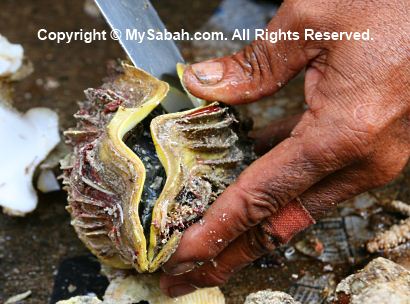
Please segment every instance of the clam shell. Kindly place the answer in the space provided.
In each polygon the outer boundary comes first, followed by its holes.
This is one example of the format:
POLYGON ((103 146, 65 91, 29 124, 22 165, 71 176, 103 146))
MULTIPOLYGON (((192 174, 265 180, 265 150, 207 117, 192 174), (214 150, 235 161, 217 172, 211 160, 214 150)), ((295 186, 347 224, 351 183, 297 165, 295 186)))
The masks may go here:
POLYGON ((245 135, 246 131, 238 121, 232 109, 216 103, 184 112, 165 114, 161 106, 169 88, 167 84, 136 68, 123 63, 101 88, 86 90, 87 101, 80 103, 80 109, 75 116, 78 121, 76 128, 65 131, 66 140, 73 146, 73 152, 61 162, 65 187, 68 193, 68 209, 72 217, 72 224, 80 238, 101 261, 115 268, 134 268, 140 272, 154 272, 165 262, 175 250, 184 230, 200 218, 207 208, 247 165, 253 158, 252 147, 245 135))

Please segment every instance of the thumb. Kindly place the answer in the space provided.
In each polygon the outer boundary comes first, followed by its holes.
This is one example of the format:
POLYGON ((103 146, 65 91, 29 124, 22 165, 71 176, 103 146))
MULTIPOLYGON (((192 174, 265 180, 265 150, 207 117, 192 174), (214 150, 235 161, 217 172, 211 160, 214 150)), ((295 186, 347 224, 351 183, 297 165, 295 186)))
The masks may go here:
POLYGON ((188 90, 194 95, 200 98, 211 101, 215 100, 231 104, 238 104, 251 102, 272 94, 278 90, 299 72, 309 61, 317 55, 319 51, 307 50, 301 34, 303 30, 302 14, 297 12, 301 8, 293 3, 296 1, 290 1, 283 4, 276 15, 268 25, 267 30, 268 35, 281 34, 276 44, 265 39, 256 40, 239 52, 232 55, 195 64, 188 67, 185 71, 183 81, 188 90), (294 32, 298 32, 299 39, 295 39, 294 32))

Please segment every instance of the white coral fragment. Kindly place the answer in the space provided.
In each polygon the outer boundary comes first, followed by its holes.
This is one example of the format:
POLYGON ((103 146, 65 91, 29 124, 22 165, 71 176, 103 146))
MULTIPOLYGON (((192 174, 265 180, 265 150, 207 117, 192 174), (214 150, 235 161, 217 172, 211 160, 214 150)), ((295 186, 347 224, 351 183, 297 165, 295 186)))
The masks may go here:
POLYGON ((225 298, 218 287, 199 289, 192 293, 175 298, 171 298, 164 295, 159 288, 159 274, 120 275, 121 271, 116 272, 113 268, 105 268, 104 272, 108 272, 110 283, 105 293, 103 301, 100 301, 97 297, 87 296, 75 297, 68 300, 56 302, 59 304, 96 304, 100 303, 109 304, 129 304, 138 303, 161 304, 225 304, 225 298))
POLYGON ((40 172, 37 182, 37 189, 41 191, 43 193, 47 193, 61 190, 60 185, 57 179, 52 170, 48 169, 45 169, 40 172))
POLYGON ((4 36, 0 35, 0 77, 7 77, 17 72, 17 70, 21 67, 23 59, 24 51, 21 45, 17 44, 11 44, 4 36))
POLYGON ((3 206, 5 212, 12 215, 23 215, 34 210, 37 204, 37 196, 32 184, 32 180, 35 169, 40 163, 57 144, 60 140, 58 129, 58 115, 53 111, 46 108, 34 108, 23 114, 21 114, 14 110, 2 104, 0 99, 0 142, 4 143, 0 151, 0 206, 3 206))
POLYGON ((151 304, 224 304, 226 299, 218 287, 199 289, 190 294, 175 298, 169 298, 162 293, 159 287, 159 276, 156 274, 141 274, 136 276, 131 275, 124 277, 118 277, 112 280, 105 293, 103 302, 109 304, 113 303, 118 304, 123 304, 140 303, 140 301, 145 301, 151 304))

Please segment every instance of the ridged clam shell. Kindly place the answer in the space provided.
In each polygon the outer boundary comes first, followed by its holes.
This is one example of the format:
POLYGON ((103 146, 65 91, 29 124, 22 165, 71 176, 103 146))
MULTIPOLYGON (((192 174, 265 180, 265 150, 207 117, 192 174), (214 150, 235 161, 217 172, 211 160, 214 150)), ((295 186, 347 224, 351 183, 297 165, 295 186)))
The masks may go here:
POLYGON ((160 104, 168 92, 168 84, 158 80, 143 71, 124 64, 101 88, 86 90, 87 101, 80 103, 80 109, 75 116, 78 121, 76 128, 65 131, 67 142, 73 146, 73 152, 61 162, 65 187, 68 193, 68 209, 72 217, 72 224, 80 238, 101 261, 113 267, 122 268, 135 268, 138 272, 156 271, 174 251, 184 230, 202 216, 206 209, 246 166, 253 157, 252 148, 232 110, 217 103, 183 112, 164 114, 160 104))

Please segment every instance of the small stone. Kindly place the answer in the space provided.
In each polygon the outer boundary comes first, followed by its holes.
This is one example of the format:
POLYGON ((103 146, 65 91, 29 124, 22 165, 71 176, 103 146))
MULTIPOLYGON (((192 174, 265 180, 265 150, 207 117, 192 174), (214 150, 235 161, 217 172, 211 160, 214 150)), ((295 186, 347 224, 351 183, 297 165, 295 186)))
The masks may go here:
POLYGON ((328 272, 332 272, 334 270, 332 265, 328 264, 323 267, 323 271, 328 272))
POLYGON ((312 257, 316 258, 320 256, 321 256, 324 251, 324 246, 322 242, 316 237, 307 237, 302 240, 296 243, 295 246, 297 250, 306 255, 312 257))
POLYGON ((68 287, 67 288, 67 289, 69 293, 73 293, 77 288, 77 287, 71 284, 70 283, 68 287))
POLYGON ((283 292, 277 291, 273 291, 269 289, 265 290, 264 290, 253 293, 247 296, 244 304, 299 304, 301 303, 295 300, 288 294, 283 292))
POLYGON ((101 13, 98 7, 94 2, 93 0, 85 0, 84 5, 84 12, 89 16, 93 18, 97 18, 101 16, 101 13))
POLYGON ((44 89, 50 91, 48 90, 53 90, 59 87, 60 87, 60 85, 59 81, 52 77, 47 77, 44 83, 44 89))

